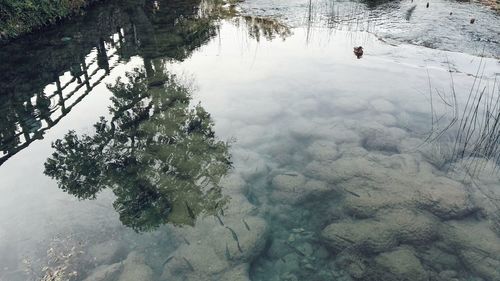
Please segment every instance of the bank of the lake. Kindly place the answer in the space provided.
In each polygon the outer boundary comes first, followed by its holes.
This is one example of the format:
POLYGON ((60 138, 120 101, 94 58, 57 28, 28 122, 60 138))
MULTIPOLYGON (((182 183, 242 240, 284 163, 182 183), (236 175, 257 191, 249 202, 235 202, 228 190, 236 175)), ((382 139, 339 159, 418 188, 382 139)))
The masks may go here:
POLYGON ((41 28, 45 26, 54 24, 59 21, 76 14, 82 13, 83 9, 87 8, 91 5, 101 0, 61 0, 55 1, 27 0, 5 0, 0 2, 0 43, 4 42, 41 28))

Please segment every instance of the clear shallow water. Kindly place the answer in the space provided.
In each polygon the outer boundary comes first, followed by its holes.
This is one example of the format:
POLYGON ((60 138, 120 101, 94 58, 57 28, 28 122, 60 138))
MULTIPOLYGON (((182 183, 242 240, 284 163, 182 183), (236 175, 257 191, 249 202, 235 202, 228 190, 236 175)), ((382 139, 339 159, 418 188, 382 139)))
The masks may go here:
MULTIPOLYGON (((1 189, 1 280, 38 280, 58 272, 64 280, 260 280, 454 280, 495 280, 499 273, 498 198, 498 175, 492 162, 471 178, 464 171, 468 164, 448 155, 454 143, 445 137, 425 145, 429 130, 444 127, 452 116, 448 105, 452 78, 458 102, 463 108, 470 90, 487 86, 490 97, 499 92, 494 80, 500 69, 496 60, 408 45, 393 46, 383 43, 370 33, 350 32, 307 26, 288 29, 282 22, 236 16, 228 10, 200 18, 194 4, 181 2, 170 5, 160 2, 160 11, 140 13, 142 7, 123 11, 111 5, 96 10, 96 15, 121 15, 100 26, 101 38, 73 36, 70 43, 59 43, 64 30, 53 30, 48 44, 60 45, 61 52, 85 53, 84 61, 98 71, 92 80, 82 74, 63 90, 64 97, 80 84, 84 85, 71 97, 78 102, 68 113, 54 96, 49 107, 34 83, 22 87, 8 79, 1 80, 15 92, 5 96, 7 128, 17 126, 34 136, 41 128, 50 127, 40 138, 16 153, 0 167, 1 189), (352 46, 363 44, 366 53, 359 61, 352 53, 352 46), (429 82, 444 98, 430 104, 429 82), (51 148, 51 143, 64 137, 70 129, 76 131, 57 149, 51 148), (113 58, 99 61, 99 43, 113 58), (52 116, 64 115, 60 122, 51 126, 46 107, 52 116), (96 81, 103 77, 89 92, 85 80, 96 81), (483 77, 479 86, 474 77, 480 67, 483 77), (93 127, 103 115, 108 125, 93 127), (121 22, 120 34, 116 33, 114 23, 121 22), (91 197, 100 190, 96 200, 77 200, 91 197), (443 122, 433 121, 431 109, 443 122), (44 166, 50 156, 54 165, 44 166), (23 112, 33 112, 28 119, 23 112)), ((59 88, 50 75, 40 76, 25 64, 19 65, 36 73, 17 78, 38 80, 47 94, 59 88)), ((40 64, 58 74, 63 86, 73 78, 61 59, 62 73, 54 65, 40 64)))

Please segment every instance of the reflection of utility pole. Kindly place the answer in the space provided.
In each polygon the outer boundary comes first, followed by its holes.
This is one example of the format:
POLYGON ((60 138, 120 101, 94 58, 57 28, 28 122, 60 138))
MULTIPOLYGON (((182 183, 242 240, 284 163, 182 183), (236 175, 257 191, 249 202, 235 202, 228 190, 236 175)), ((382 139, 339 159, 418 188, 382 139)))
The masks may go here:
POLYGON ((44 119, 47 123, 50 126, 53 122, 50 116, 51 114, 50 105, 51 107, 51 99, 48 97, 42 92, 38 94, 37 93, 36 103, 36 107, 39 113, 39 115, 40 119, 44 119))
POLYGON ((82 62, 81 63, 83 71, 84 78, 86 86, 88 91, 90 91, 91 87, 89 82, 89 78, 86 64, 84 59, 81 59, 82 62))
POLYGON ((152 77, 154 76, 155 71, 151 62, 151 59, 145 58, 142 60, 144 61, 144 65, 146 72, 147 77, 151 78, 152 77))
POLYGON ((101 38, 100 37, 97 49, 98 53, 97 56, 97 60, 98 66, 106 71, 106 74, 109 74, 110 72, 109 66, 108 57, 106 53, 106 48, 104 42, 105 41, 101 38))
POLYGON ((308 15, 306 35, 306 43, 309 44, 310 36, 311 25, 312 19, 312 0, 309 0, 308 9, 308 15))
POLYGON ((119 27, 117 27, 118 38, 117 47, 118 48, 116 48, 120 55, 120 57, 123 57, 124 55, 123 49, 124 43, 123 45, 124 35, 122 33, 122 29, 119 27))
POLYGON ((136 45, 138 46, 139 45, 139 41, 137 37, 137 33, 136 26, 133 22, 132 24, 133 32, 135 46, 136 45))
MULTIPOLYGON (((64 99, 62 91, 62 88, 59 76, 56 75, 55 81, 57 89, 57 94, 59 99, 58 104, 61 108, 62 112, 65 112, 65 108, 64 99)), ((81 83, 81 81, 78 82, 81 83)))

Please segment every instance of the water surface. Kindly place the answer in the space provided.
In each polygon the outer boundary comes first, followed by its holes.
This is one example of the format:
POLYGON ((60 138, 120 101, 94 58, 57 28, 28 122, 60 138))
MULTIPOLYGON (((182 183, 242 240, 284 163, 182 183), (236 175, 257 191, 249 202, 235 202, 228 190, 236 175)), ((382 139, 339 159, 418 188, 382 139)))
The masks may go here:
MULTIPOLYGON (((0 81, 2 90, 0 192, 0 280, 472 280, 495 280, 500 278, 499 185, 495 139, 497 128, 479 113, 498 113, 498 72, 498 46, 469 39, 470 33, 492 43, 490 26, 473 25, 478 29, 455 33, 427 48, 397 33, 327 25, 320 10, 309 19, 310 3, 249 1, 236 6, 192 1, 131 2, 123 6, 112 1, 67 24, 1 47, 2 73, 0 81), (351 48, 362 45, 366 51, 358 60, 351 48), (480 45, 488 57, 476 56, 480 45), (398 44, 387 44, 395 36, 398 44)), ((387 27, 384 18, 391 18, 399 29, 409 31, 390 15, 412 4, 402 1, 373 6, 356 2, 331 3, 352 8, 351 13, 369 13, 387 27)), ((486 15, 487 20, 498 24, 498 17, 478 6, 444 1, 436 4, 486 15)), ((442 16, 415 13, 416 25, 427 28, 423 16, 443 22, 442 16)), ((418 30, 406 36, 425 39, 418 30)), ((429 32, 429 41, 440 36, 429 32)))

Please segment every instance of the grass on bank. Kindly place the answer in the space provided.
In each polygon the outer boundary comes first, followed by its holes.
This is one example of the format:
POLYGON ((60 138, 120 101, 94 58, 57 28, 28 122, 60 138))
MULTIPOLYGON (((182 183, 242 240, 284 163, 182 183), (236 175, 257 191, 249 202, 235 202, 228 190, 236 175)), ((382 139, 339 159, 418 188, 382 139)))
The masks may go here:
POLYGON ((0 0, 0 40, 10 39, 44 26, 52 24, 59 20, 67 17, 78 12, 82 8, 99 0, 0 0))

